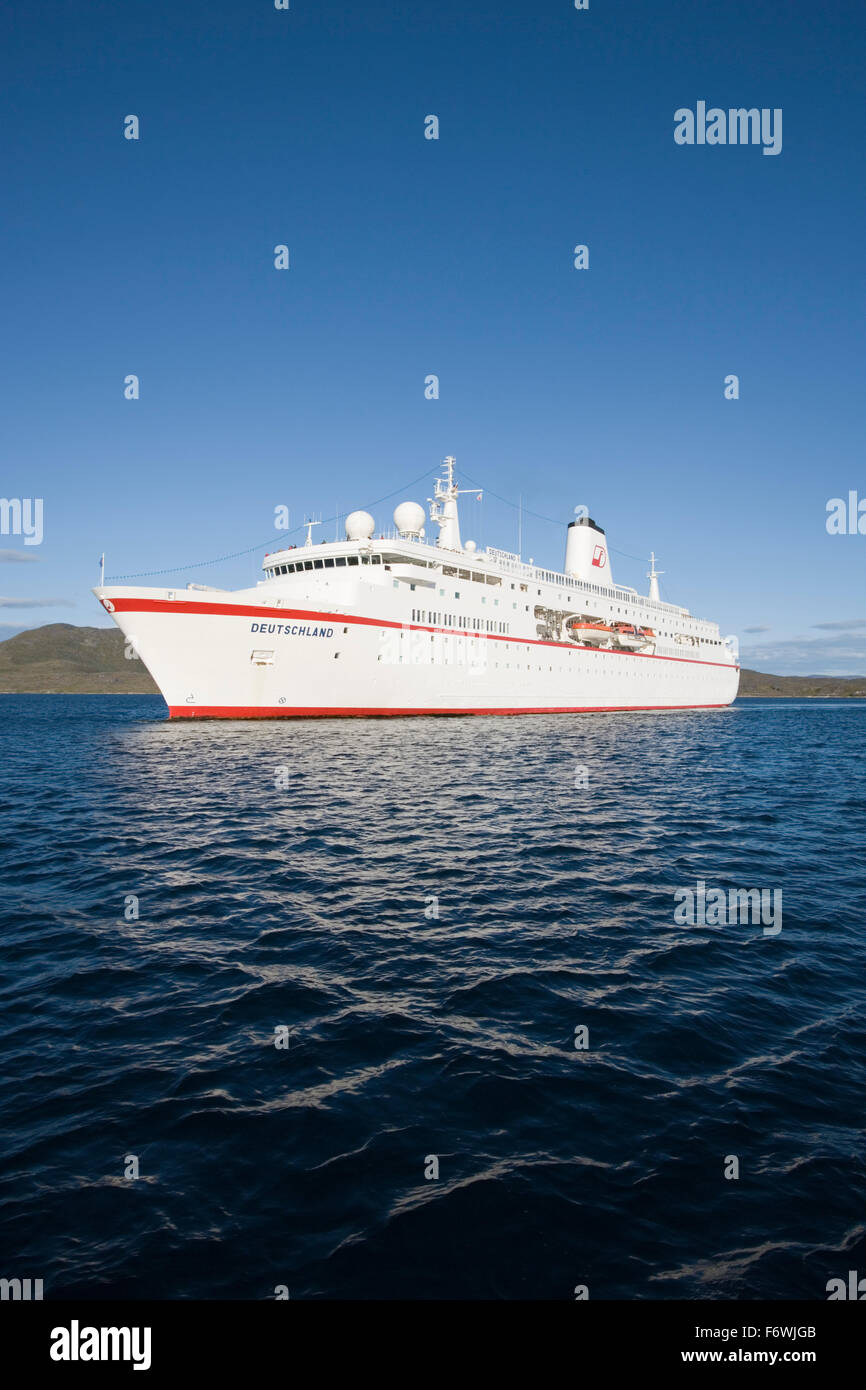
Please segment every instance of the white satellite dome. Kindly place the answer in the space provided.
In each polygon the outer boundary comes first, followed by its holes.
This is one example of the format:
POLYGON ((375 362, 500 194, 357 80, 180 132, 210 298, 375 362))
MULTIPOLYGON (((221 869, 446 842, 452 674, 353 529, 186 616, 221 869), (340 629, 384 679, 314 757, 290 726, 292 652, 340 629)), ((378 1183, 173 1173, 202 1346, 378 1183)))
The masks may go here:
POLYGON ((352 541, 366 540, 372 536, 375 526, 374 518, 366 511, 361 510, 353 512, 346 517, 345 525, 346 539, 352 541))
POLYGON ((395 508, 393 516, 394 525, 402 537, 416 537, 422 534, 426 517, 424 507, 415 502, 407 501, 400 504, 395 508))
POLYGON ((470 554, 475 552, 477 548, 475 541, 470 539, 466 541, 465 546, 465 550, 470 554))

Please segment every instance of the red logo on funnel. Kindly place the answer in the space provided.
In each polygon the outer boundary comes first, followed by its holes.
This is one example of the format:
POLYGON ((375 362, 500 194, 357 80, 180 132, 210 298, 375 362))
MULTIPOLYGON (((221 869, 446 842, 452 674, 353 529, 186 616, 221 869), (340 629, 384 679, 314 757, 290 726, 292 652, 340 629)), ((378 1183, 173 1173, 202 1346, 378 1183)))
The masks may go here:
POLYGON ((596 545, 593 552, 592 565, 601 568, 605 567, 606 561, 606 552, 604 546, 600 545, 596 545))

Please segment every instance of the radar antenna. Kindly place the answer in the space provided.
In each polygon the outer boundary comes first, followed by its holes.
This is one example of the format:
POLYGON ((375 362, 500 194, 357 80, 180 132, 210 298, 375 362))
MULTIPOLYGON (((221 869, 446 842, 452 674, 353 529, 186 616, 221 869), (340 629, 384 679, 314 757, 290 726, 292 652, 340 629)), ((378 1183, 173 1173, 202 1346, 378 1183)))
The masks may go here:
POLYGON ((454 479, 455 456, 448 456, 443 461, 443 477, 436 479, 433 498, 427 499, 430 504, 430 520, 439 526, 440 533, 437 543, 438 547, 460 551, 463 548, 460 538, 457 498, 461 495, 474 492, 480 499, 482 493, 478 488, 458 489, 454 479))
POLYGON ((660 601, 658 578, 666 572, 656 570, 656 558, 654 552, 651 552, 651 569, 646 576, 650 581, 649 599, 656 601, 660 601))

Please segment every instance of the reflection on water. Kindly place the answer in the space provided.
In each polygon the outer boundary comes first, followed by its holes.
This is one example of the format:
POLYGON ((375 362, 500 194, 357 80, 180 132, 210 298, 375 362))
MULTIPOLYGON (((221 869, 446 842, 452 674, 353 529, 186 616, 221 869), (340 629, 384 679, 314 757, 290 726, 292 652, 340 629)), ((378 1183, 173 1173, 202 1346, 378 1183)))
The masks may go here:
POLYGON ((863 1245, 863 855, 866 702, 751 701, 720 712, 456 719, 168 724, 152 697, 3 697, 0 823, 4 852, 3 1131, 0 1238, 15 1265, 45 1278, 46 1296, 269 1297, 280 1282, 296 1297, 569 1297, 580 1282, 596 1297, 824 1297, 825 1280, 866 1261, 863 1245), (784 930, 773 939, 747 923, 718 929, 675 927, 673 890, 696 883, 784 890, 784 930), (127 1154, 139 1156, 140 1180, 122 1180, 127 1154), (740 1179, 724 1180, 725 1155, 740 1157, 740 1179), (428 1156, 438 1156, 439 1178, 425 1179, 428 1156), (274 1047, 277 1028, 289 1029, 288 1048, 274 1047))

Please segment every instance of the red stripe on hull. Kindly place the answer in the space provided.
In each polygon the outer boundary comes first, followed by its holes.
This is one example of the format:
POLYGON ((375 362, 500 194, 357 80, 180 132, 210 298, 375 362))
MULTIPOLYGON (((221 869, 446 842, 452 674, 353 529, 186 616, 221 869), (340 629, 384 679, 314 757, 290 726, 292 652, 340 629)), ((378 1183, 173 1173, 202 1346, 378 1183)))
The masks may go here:
POLYGON ((169 706, 169 718, 174 719, 242 719, 363 717, 375 717, 488 715, 557 714, 593 712, 643 712, 663 710, 715 709, 728 708, 727 704, 688 705, 631 706, 479 708, 475 709, 410 708, 298 707, 169 706))
MULTIPOLYGON (((336 625, 359 625, 398 630, 439 633, 452 637, 467 637, 478 640, 555 648, 599 656, 625 657, 718 667, 730 670, 740 670, 729 663, 630 651, 579 646, 573 643, 521 637, 510 634, 496 634, 466 629, 432 627, 422 624, 407 624, 396 621, 348 614, 310 610, 189 601, 157 600, 118 597, 107 601, 113 606, 107 612, 162 612, 189 615, 225 616, 268 618, 272 623, 303 620, 336 625)), ((430 713, 466 713, 459 711, 422 711, 430 713)), ((495 713, 503 711, 491 710, 482 713, 495 713)), ((661 706, 648 708, 681 708, 661 706)), ((555 712, 576 712, 570 709, 555 712)))

